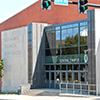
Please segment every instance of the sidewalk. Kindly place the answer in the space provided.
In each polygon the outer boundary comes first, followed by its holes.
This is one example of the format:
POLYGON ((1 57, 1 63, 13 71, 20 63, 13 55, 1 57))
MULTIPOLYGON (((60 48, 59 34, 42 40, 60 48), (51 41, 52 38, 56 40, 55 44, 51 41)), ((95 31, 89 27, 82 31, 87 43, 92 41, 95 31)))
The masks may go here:
POLYGON ((81 98, 79 97, 80 98, 74 97, 65 97, 51 96, 53 97, 49 96, 31 96, 17 95, 0 95, 0 100, 100 100, 100 96, 99 98, 81 98))

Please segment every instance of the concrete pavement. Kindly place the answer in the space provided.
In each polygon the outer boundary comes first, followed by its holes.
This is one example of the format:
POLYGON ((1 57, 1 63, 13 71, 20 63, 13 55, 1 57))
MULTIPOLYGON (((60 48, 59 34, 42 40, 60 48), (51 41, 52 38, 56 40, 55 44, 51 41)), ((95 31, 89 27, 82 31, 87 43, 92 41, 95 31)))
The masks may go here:
POLYGON ((100 100, 100 97, 96 98, 83 98, 77 97, 79 98, 75 97, 65 97, 51 96, 32 96, 18 95, 0 95, 0 100, 100 100))

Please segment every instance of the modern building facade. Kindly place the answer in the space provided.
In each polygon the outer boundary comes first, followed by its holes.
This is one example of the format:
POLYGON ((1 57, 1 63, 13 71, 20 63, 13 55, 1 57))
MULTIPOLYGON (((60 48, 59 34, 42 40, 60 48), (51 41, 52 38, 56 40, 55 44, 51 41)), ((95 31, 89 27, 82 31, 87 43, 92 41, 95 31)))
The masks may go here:
MULTIPOLYGON (((100 10, 91 10, 86 14, 78 14, 77 5, 69 5, 67 10, 65 6, 56 6, 52 4, 52 8, 50 11, 42 10, 36 6, 40 6, 40 1, 39 1, 34 4, 4 22, 0 24, 1 38, 1 51, 2 57, 0 57, 4 59, 4 65, 5 65, 3 73, 4 73, 4 77, 2 79, 2 91, 15 92, 17 92, 18 88, 21 84, 31 84, 31 88, 52 88, 57 89, 59 88, 59 84, 61 81, 66 82, 80 82, 86 84, 86 83, 91 84, 96 84, 96 89, 95 87, 96 92, 100 93, 99 88, 100 88, 99 71, 99 39, 100 38, 99 33, 99 22, 100 10), (71 8, 75 7, 75 9, 71 8)), ((89 3, 98 3, 98 1, 92 1, 89 3)), ((88 8, 91 9, 93 8, 88 8)))
POLYGON ((59 82, 60 80, 65 81, 72 81, 80 82, 80 81, 85 83, 88 82, 88 61, 85 61, 84 57, 85 53, 88 49, 88 39, 87 24, 87 20, 79 20, 81 21, 77 21, 63 24, 51 26, 46 28, 45 29, 46 44, 45 49, 45 66, 46 80, 50 82, 47 82, 47 86, 49 87, 58 88, 55 83, 58 78, 59 82))

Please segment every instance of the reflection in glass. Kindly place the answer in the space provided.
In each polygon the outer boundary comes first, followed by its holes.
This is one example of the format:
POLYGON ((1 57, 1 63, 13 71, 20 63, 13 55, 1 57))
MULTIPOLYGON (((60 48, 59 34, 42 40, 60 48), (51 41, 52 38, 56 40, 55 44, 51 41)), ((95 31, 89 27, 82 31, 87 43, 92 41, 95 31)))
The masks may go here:
POLYGON ((80 45, 87 45, 87 41, 88 43, 87 38, 88 34, 87 31, 87 27, 80 27, 80 45))
POLYGON ((72 73, 68 73, 68 81, 72 81, 72 73))
POLYGON ((46 48, 49 48, 50 46, 50 33, 48 32, 46 32, 46 48))
POLYGON ((51 31, 50 33, 51 35, 51 39, 50 42, 51 40, 50 47, 51 48, 56 47, 56 36, 55 31, 51 31))
POLYGON ((28 40, 28 45, 32 45, 32 40, 28 40))
POLYGON ((62 81, 66 81, 66 75, 64 71, 62 74, 62 81))
POLYGON ((46 65, 45 68, 45 70, 50 70, 49 65, 46 65))
POLYGON ((74 81, 77 82, 78 82, 78 73, 74 73, 74 81))
POLYGON ((81 26, 87 25, 87 22, 81 22, 80 25, 81 26))
POLYGON ((51 80, 54 80, 54 72, 51 72, 51 80))
POLYGON ((74 70, 79 70, 81 68, 77 65, 74 65, 74 70))
POLYGON ((28 40, 32 40, 32 32, 28 32, 28 40))
POLYGON ((78 28, 75 28, 71 29, 73 28, 70 29, 62 30, 62 47, 70 46, 74 46, 78 45, 78 28))
POLYGON ((68 46, 72 46, 72 29, 68 29, 66 30, 62 30, 62 47, 68 46))
POLYGON ((56 80, 59 81, 60 79, 60 72, 56 72, 56 80))
POLYGON ((55 69, 53 64, 52 66, 51 64, 51 70, 54 70, 55 69))
POLYGON ((81 46, 80 49, 80 54, 84 54, 84 50, 87 50, 88 49, 87 46, 81 46))
POLYGON ((78 23, 75 23, 74 25, 73 23, 73 27, 78 27, 78 23))
POLYGON ((79 45, 78 44, 78 28, 74 28, 73 31, 73 46, 79 45))
POLYGON ((62 70, 66 70, 66 65, 62 65, 62 70))
POLYGON ((72 28, 72 24, 69 24, 68 26, 67 24, 67 28, 72 28))
POLYGON ((68 65, 68 70, 71 71, 72 69, 72 65, 68 65))
POLYGON ((57 28, 56 26, 56 30, 60 30, 60 29, 59 25, 57 28))
POLYGON ((60 47, 60 31, 56 31, 56 47, 60 47))
POLYGON ((61 70, 60 65, 56 65, 56 70, 61 70))
POLYGON ((81 81, 84 82, 85 80, 85 73, 81 73, 81 81))
POLYGON ((46 79, 49 80, 49 72, 46 72, 46 79))
POLYGON ((80 65, 80 70, 81 70, 85 71, 85 65, 80 65))
POLYGON ((69 55, 74 54, 78 54, 78 47, 71 47, 69 48, 62 48, 62 55, 69 55))
POLYGON ((56 49, 50 49, 46 50, 45 54, 46 52, 46 56, 51 56, 60 55, 60 48, 56 49))

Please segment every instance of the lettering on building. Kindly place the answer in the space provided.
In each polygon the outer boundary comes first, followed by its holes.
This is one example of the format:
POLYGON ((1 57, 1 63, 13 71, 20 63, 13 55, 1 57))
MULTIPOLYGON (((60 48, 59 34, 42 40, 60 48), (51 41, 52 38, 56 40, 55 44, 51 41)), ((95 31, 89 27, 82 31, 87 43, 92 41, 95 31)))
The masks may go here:
POLYGON ((60 59, 60 63, 76 63, 74 62, 79 63, 79 58, 75 58, 77 59, 60 59))

